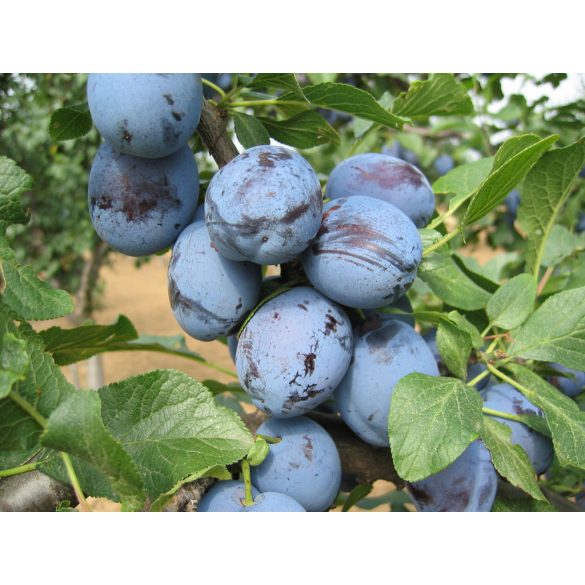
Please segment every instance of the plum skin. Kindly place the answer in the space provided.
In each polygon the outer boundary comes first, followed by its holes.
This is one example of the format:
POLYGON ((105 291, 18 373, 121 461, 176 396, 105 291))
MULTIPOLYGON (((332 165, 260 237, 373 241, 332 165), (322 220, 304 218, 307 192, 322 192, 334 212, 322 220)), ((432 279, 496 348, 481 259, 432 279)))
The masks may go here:
POLYGON ((205 200, 205 217, 210 236, 220 253, 231 260, 242 261, 248 260, 260 264, 280 264, 293 259, 309 245, 319 229, 323 204, 320 184, 315 172, 306 160, 296 152, 286 148, 268 145, 252 147, 236 157, 215 174, 208 187, 205 200))
POLYGON ((248 312, 253 309, 259 300, 261 281, 261 267, 255 264, 231 261, 222 257, 212 245, 204 221, 199 221, 191 224, 181 233, 174 246, 168 272, 169 297, 174 315, 182 329, 197 340, 210 341, 222 336, 233 334, 248 312))
POLYGON ((342 197, 367 196, 385 201, 396 206, 404 213, 420 228, 428 224, 434 212, 435 206, 435 197, 431 186, 423 173, 412 164, 399 158, 379 153, 365 153, 353 156, 338 164, 331 173, 326 188, 326 196, 334 200, 342 197))
POLYGON ((297 287, 272 298, 257 310, 241 332, 236 349, 236 368, 241 385, 252 398, 254 404, 268 414, 277 417, 292 417, 304 414, 323 402, 331 395, 348 368, 352 353, 352 331, 349 319, 343 310, 310 287, 297 287))
POLYGON ((198 127, 203 101, 201 78, 199 74, 117 74, 90 74, 87 83, 87 95, 90 112, 94 123, 100 134, 111 146, 124 153, 145 158, 163 158, 183 148, 198 127))
POLYGON ((472 442, 460 456, 443 470, 424 479, 407 485, 407 490, 418 511, 425 512, 489 512, 493 506, 497 489, 497 474, 491 460, 491 455, 481 441, 477 440, 472 442))
POLYGON ((196 211, 199 182, 197 166, 191 150, 186 146, 171 156, 154 160, 138 158, 119 152, 103 142, 96 155, 90 171, 88 193, 89 211, 94 228, 101 239, 118 251, 130 256, 143 256, 160 252, 173 244, 181 232, 191 221, 196 211))
POLYGON ((553 363, 552 366, 561 373, 574 375, 574 379, 562 376, 553 376, 549 377, 549 382, 560 390, 566 395, 572 398, 574 398, 584 391, 585 387, 585 372, 578 371, 558 363, 553 363))
POLYGON ((285 494, 276 492, 263 492, 254 498, 254 504, 249 506, 243 506, 238 512, 306 512, 307 510, 293 498, 285 494))
POLYGON ((335 391, 335 401, 342 419, 362 440, 374 446, 389 447, 387 424, 393 390, 400 379, 413 372, 436 376, 440 374, 431 351, 420 335, 411 327, 404 322, 393 320, 384 326, 364 334, 355 339, 353 360, 344 378, 335 391))
MULTIPOLYGON (((544 473, 551 466, 554 453, 551 440, 520 422, 514 421, 493 416, 495 420, 508 426, 512 430, 511 437, 512 444, 519 445, 526 452, 537 475, 544 473)), ((508 383, 501 383, 489 386, 481 392, 484 402, 484 406, 491 409, 512 414, 529 414, 542 416, 542 412, 535 406, 520 392, 508 383)))
POLYGON ((372 309, 388 306, 404 295, 415 279, 418 267, 422 258, 422 242, 414 224, 397 208, 389 203, 369 197, 355 196, 332 200, 325 205, 322 223, 316 238, 311 245, 301 256, 303 267, 308 278, 315 288, 336 302, 353 308, 372 309))
POLYGON ((297 501, 308 511, 325 511, 332 505, 340 488, 341 478, 341 463, 336 445, 326 430, 313 420, 305 417, 299 417, 288 419, 280 419, 270 418, 259 427, 257 433, 281 438, 280 442, 270 445, 270 452, 262 464, 251 468, 252 483, 262 491, 275 491, 289 495, 297 501))
MULTIPOLYGON (((245 496, 245 488, 243 482, 234 480, 228 480, 224 481, 219 481, 212 486, 203 496, 197 506, 197 512, 239 512, 244 505, 243 503, 245 496)), ((258 490, 252 485, 252 496, 255 497, 259 495, 258 490)))

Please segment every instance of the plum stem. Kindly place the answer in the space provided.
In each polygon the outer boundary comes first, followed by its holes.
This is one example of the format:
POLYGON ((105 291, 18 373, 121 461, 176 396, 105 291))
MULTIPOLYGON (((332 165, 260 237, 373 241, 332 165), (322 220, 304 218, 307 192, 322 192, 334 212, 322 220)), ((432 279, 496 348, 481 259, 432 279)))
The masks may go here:
POLYGON ((482 410, 483 414, 497 417, 514 421, 519 422, 523 422, 522 418, 517 415, 496 410, 489 408, 483 407, 482 410))
POLYGON ((32 471, 37 468, 37 466, 42 462, 34 462, 20 466, 2 470, 0 470, 0 478, 4 477, 8 477, 32 471))
POLYGON ((253 506, 254 502, 252 491, 251 475, 250 470, 250 464, 245 458, 242 462, 242 471, 245 489, 244 506, 253 506))
POLYGON ((518 390, 529 399, 535 395, 534 391, 527 388, 521 384, 520 384, 499 370, 489 363, 487 363, 488 370, 496 376, 505 382, 511 385, 518 390))
POLYGON ((212 89, 221 96, 222 100, 223 99, 227 96, 226 95, 222 88, 219 87, 219 86, 205 78, 200 79, 204 85, 206 85, 212 89))
POLYGON ((468 386, 474 386, 483 379, 489 375, 489 371, 488 370, 484 370, 474 378, 468 382, 466 382, 467 387, 468 386))

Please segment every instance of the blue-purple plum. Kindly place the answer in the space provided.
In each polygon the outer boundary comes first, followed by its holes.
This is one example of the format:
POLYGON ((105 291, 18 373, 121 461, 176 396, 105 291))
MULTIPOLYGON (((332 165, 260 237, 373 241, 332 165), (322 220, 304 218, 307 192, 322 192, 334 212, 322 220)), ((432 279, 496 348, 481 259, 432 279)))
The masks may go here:
POLYGON ((88 104, 93 121, 100 134, 115 149, 130 155, 147 158, 160 158, 165 157, 183 148, 198 127, 202 105, 202 86, 200 74, 115 74, 89 74, 87 86, 88 104))
POLYGON ((104 143, 98 150, 90 171, 88 194, 91 220, 98 235, 113 248, 129 256, 143 256, 159 252, 172 245, 182 231, 191 221, 196 211, 199 182, 197 166, 191 150, 186 146, 171 156, 159 159, 145 159, 124 154, 104 143))
POLYGON ((425 479, 407 485, 407 490, 418 512, 489 512, 494 502, 497 489, 497 474, 493 465, 490 454, 481 441, 477 440, 470 444, 464 452, 451 464, 439 472, 425 479))
MULTIPOLYGON (((492 418, 506 425, 512 430, 511 439, 512 444, 518 445, 526 452, 537 475, 544 473, 551 465, 553 458, 553 447, 550 439, 530 428, 522 423, 498 417, 492 418)), ((501 383, 489 386, 481 392, 485 408, 516 415, 535 415, 542 416, 542 412, 535 406, 520 392, 512 386, 506 383, 501 383)))
POLYGON ((334 393, 336 402, 340 415, 347 425, 365 442, 375 446, 388 447, 389 443, 387 426, 393 390, 398 381, 408 374, 416 372, 429 375, 438 376, 439 371, 431 350, 419 334, 411 327, 403 322, 394 320, 383 327, 355 338, 353 360, 345 376, 334 393))
POLYGON ((323 203, 320 184, 315 172, 306 160, 296 152, 284 147, 267 145, 254 147, 236 157, 215 174, 207 190, 205 201, 206 222, 212 240, 221 254, 232 260, 241 261, 247 260, 262 264, 279 264, 289 261, 305 250, 317 233, 321 220, 323 203))
POLYGON ((555 369, 559 371, 561 375, 549 377, 549 382, 560 390, 566 395, 573 398, 582 393, 585 389, 585 372, 575 370, 558 363, 554 363, 550 365, 555 369), (570 377, 565 376, 561 374, 566 374, 570 377))
POLYGON ((365 320, 360 325, 360 330, 364 332, 370 330, 384 326, 388 321, 395 320, 403 321, 412 327, 415 327, 415 320, 412 314, 413 308, 408 298, 405 294, 386 308, 391 309, 396 309, 408 314, 394 314, 383 311, 372 309, 365 309, 363 312, 365 316, 365 320))
POLYGON ((581 212, 579 216, 579 218, 575 228, 576 233, 580 234, 584 232, 585 232, 585 212, 581 212))
POLYGON ((214 340, 221 336, 233 334, 251 309, 256 305, 259 299, 261 282, 261 267, 249 262, 235 262, 227 259, 220 255, 211 243, 207 229, 203 220, 190 225, 181 233, 174 246, 168 272, 168 286, 170 303, 175 317, 181 328, 191 336, 202 341, 214 340))
MULTIPOLYGON (((244 483, 240 481, 232 480, 220 481, 216 483, 206 492, 197 505, 197 512, 238 512, 244 507, 245 491, 244 483)), ((255 499, 259 494, 258 490, 252 485, 252 495, 255 499)))
POLYGON ((401 159, 413 165, 418 167, 420 162, 418 156, 415 152, 408 149, 402 146, 399 141, 395 140, 390 147, 384 147, 381 152, 386 155, 401 159))
POLYGON ((398 158, 379 153, 367 153, 353 156, 339 164, 330 174, 326 189, 326 196, 332 200, 344 197, 363 196, 372 197, 395 205, 413 221, 417 227, 424 227, 430 220, 435 210, 435 199, 432 187, 422 172, 412 164, 398 158))
POLYGON ((227 337, 227 344, 230 355, 231 358, 235 365, 236 359, 236 353, 238 342, 237 336, 238 335, 234 334, 227 337))
POLYGON ((257 310, 241 332, 236 351, 236 366, 240 383, 257 407, 274 417, 292 417, 304 414, 323 402, 330 396, 343 377, 350 363, 352 352, 352 331, 349 319, 343 310, 312 288, 298 287, 287 291, 268 301, 257 310))
POLYGON ((455 166, 453 158, 447 154, 442 154, 437 157, 433 163, 434 168, 436 172, 439 176, 443 176, 452 170, 455 166))
POLYGON ((516 188, 507 195, 504 201, 507 209, 507 216, 512 224, 516 218, 518 209, 520 205, 521 201, 521 196, 520 192, 516 188))
POLYGON ((282 493, 272 492, 264 492, 254 498, 254 504, 249 506, 243 506, 238 512, 306 512, 306 509, 294 499, 287 495, 282 493))
MULTIPOLYGON (((446 373, 447 369, 438 350, 436 340, 437 330, 434 327, 423 334, 423 338, 431 350, 434 356, 440 371, 446 373)), ((466 381, 470 382, 481 373, 487 370, 487 367, 484 363, 476 362, 474 363, 469 363, 468 365, 466 381)), ((490 374, 477 383, 474 387, 478 390, 484 389, 490 381, 490 374)))
POLYGON ((337 448, 331 436, 317 422, 305 417, 298 417, 290 419, 268 419, 258 428, 257 433, 282 439, 279 443, 270 444, 269 454, 261 465, 251 468, 252 483, 262 492, 273 491, 286 494, 296 500, 308 511, 326 511, 333 504, 340 487, 341 477, 341 462, 337 448))
POLYGON ((422 242, 414 224, 394 205, 370 197, 355 196, 333 200, 326 204, 320 229, 314 241, 301 257, 302 263, 308 278, 315 288, 336 302, 353 308, 372 309, 389 306, 405 294, 416 278, 417 270, 422 258, 422 242))

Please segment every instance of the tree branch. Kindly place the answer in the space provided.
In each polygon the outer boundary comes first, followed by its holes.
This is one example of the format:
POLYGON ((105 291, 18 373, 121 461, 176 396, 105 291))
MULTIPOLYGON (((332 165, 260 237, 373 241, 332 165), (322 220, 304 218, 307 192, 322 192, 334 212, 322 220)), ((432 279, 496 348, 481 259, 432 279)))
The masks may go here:
POLYGON ((231 140, 226 131, 228 120, 227 112, 214 106, 208 101, 204 99, 198 131, 198 132, 204 144, 220 169, 224 166, 239 154, 237 149, 231 140))

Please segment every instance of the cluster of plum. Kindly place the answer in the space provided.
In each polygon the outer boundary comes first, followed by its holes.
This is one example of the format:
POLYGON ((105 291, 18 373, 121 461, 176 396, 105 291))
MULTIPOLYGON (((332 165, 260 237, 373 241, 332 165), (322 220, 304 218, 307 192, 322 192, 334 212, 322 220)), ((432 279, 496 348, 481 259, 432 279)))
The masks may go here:
MULTIPOLYGON (((197 127, 202 105, 201 80, 198 75, 89 75, 88 96, 93 121, 105 140, 97 155, 90 174, 89 205, 96 232, 115 249, 132 256, 153 254, 173 245, 168 277, 170 304, 180 326, 195 339, 210 341, 227 335, 241 386, 269 417, 257 433, 277 438, 264 462, 251 470, 255 499, 253 505, 244 505, 244 483, 234 481, 217 483, 200 502, 199 511, 326 511, 334 501, 341 483, 341 463, 334 441, 320 425, 303 415, 331 403, 347 425, 368 444, 388 448, 387 423, 393 388, 402 377, 414 372, 439 376, 438 355, 415 329, 411 306, 405 294, 415 279, 423 253, 418 228, 426 226, 435 210, 434 194, 428 181, 417 167, 396 157, 378 153, 358 154, 338 164, 327 182, 325 205, 318 176, 308 162, 294 150, 274 145, 251 147, 216 172, 207 189, 204 206, 198 207, 198 171, 187 141, 197 127), (281 276, 272 281, 262 278, 263 265, 281 265, 281 276), (403 310, 401 315, 381 311, 389 306, 403 310)), ((408 487, 418 510, 490 510, 498 478, 486 448, 477 440, 448 469, 408 487)), ((484 389, 486 404, 508 412, 537 412, 515 389, 502 384, 484 389)), ((531 454, 524 435, 534 442, 533 462, 539 474, 552 455, 549 441, 519 423, 501 420, 513 428, 513 438, 531 454)))

